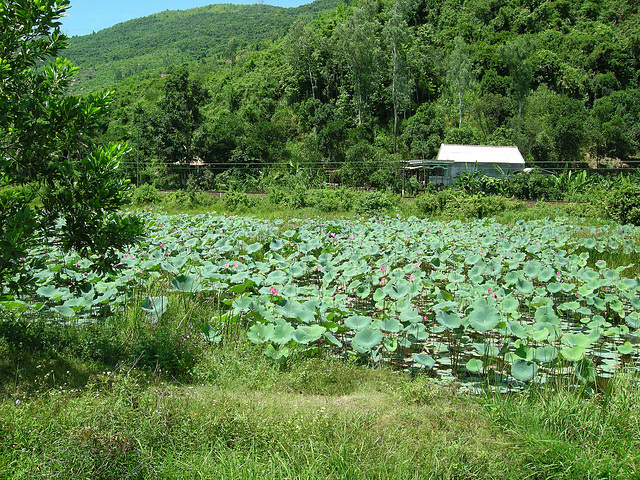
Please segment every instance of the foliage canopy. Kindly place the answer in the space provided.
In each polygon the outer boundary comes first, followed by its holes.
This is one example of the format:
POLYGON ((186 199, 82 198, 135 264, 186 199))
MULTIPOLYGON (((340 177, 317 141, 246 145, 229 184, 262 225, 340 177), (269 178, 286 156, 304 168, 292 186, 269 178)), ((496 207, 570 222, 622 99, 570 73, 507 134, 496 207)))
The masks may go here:
POLYGON ((10 187, 0 193, 0 282, 15 290, 26 287, 26 263, 41 261, 28 255, 30 248, 37 243, 55 241, 64 250, 74 249, 85 255, 100 255, 96 269, 110 268, 116 260, 113 250, 132 243, 141 226, 137 218, 121 215, 116 211, 125 203, 129 182, 117 174, 120 160, 126 151, 123 145, 100 147, 94 141, 101 117, 111 100, 105 92, 82 97, 67 95, 67 89, 76 70, 68 60, 57 56, 66 45, 67 39, 60 31, 60 18, 68 7, 68 3, 60 0, 13 1, 3 0, 0 6, 0 164, 2 175, 0 187, 10 187))

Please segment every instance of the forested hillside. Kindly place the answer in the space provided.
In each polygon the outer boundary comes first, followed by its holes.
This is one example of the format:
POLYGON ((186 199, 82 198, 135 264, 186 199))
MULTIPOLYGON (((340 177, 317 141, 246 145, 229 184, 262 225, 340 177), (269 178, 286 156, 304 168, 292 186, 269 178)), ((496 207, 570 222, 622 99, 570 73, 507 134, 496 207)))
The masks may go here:
POLYGON ((106 87, 133 75, 152 69, 165 68, 171 65, 218 56, 230 59, 244 48, 255 49, 285 35, 296 18, 312 19, 318 12, 328 10, 336 6, 339 0, 317 0, 311 3, 295 8, 285 8, 268 5, 248 5, 216 4, 187 10, 167 11, 125 22, 89 35, 72 37, 64 54, 81 69, 75 83, 75 90, 93 90, 106 87))
MULTIPOLYGON (((360 0, 352 6, 343 5, 310 21, 295 21, 284 36, 256 50, 254 45, 214 59, 208 57, 174 70, 166 68, 142 82, 126 82, 118 86, 111 118, 105 134, 110 140, 127 140, 136 148, 138 177, 161 186, 178 185, 187 178, 174 170, 198 157, 213 167, 197 173, 201 182, 213 182, 213 177, 225 171, 226 180, 266 179, 273 164, 285 165, 288 172, 323 168, 344 184, 356 183, 374 186, 394 186, 399 159, 434 158, 441 143, 518 145, 529 164, 551 169, 580 166, 633 165, 640 152, 640 94, 638 72, 640 57, 640 26, 637 1, 437 0, 360 0), (191 93, 201 88, 207 93, 194 102, 191 93)), ((182 56, 163 58, 165 64, 182 62, 182 56)))

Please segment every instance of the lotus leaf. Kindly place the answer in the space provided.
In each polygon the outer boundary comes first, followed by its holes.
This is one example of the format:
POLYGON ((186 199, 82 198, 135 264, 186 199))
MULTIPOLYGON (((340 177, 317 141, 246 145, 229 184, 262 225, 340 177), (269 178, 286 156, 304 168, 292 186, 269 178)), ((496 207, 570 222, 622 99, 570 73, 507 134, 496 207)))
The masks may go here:
POLYGON ((276 350, 272 344, 269 344, 265 351, 265 355, 269 358, 274 361, 281 361, 286 360, 290 354, 290 349, 285 345, 281 345, 279 349, 276 350))
POLYGON ((469 323, 477 332, 485 332, 495 327, 500 320, 500 313, 496 308, 488 304, 485 299, 480 298, 473 304, 473 309, 469 316, 469 323))
POLYGON ((405 331, 409 335, 413 336, 416 340, 421 341, 426 340, 429 335, 424 324, 418 323, 413 323, 406 327, 405 331))
POLYGON ((633 345, 628 341, 627 340, 624 344, 620 345, 617 346, 617 349, 620 354, 624 355, 628 355, 632 353, 634 349, 633 350, 633 345))
POLYGON ((515 379, 519 381, 526 382, 530 381, 536 376, 537 370, 537 364, 533 361, 528 361, 521 359, 516 359, 511 366, 511 374, 515 379))
POLYGON ((429 369, 432 369, 435 365, 435 361, 430 355, 418 353, 414 353, 412 356, 413 360, 417 363, 424 366, 429 369))
POLYGON ((401 329, 401 325, 399 321, 395 318, 390 317, 386 317, 381 321, 379 321, 377 325, 381 330, 392 333, 398 333, 401 329))
POLYGON ((353 315, 345 319, 345 325, 349 328, 357 331, 362 330, 371 326, 372 320, 370 317, 358 315, 353 315))
POLYGON ((297 343, 304 344, 308 344, 315 341, 319 340, 326 331, 326 327, 319 325, 304 325, 302 326, 298 326, 293 334, 293 338, 297 343))
POLYGON ((201 280, 197 279, 192 276, 188 275, 180 275, 174 279, 170 282, 177 291, 190 293, 194 293, 202 291, 202 284, 201 280))
POLYGON ((447 312, 443 310, 436 310, 436 320, 443 326, 450 329, 456 329, 460 327, 462 320, 456 313, 452 312, 447 312))
POLYGON ((549 363, 556 359, 558 355, 558 351, 556 347, 549 345, 544 346, 536 348, 534 354, 535 360, 541 363, 549 363))
POLYGON ((410 308, 403 311, 400 315, 400 320, 403 322, 417 323, 422 322, 423 318, 416 309, 410 308))
POLYGON ((377 345, 382 341, 383 337, 382 332, 377 329, 373 329, 369 327, 366 327, 355 334, 352 340, 352 346, 358 351, 362 353, 366 353, 370 351, 377 345))
POLYGON ((147 297, 142 303, 141 307, 151 318, 153 320, 157 321, 165 312, 168 306, 168 298, 164 296, 160 296, 158 297, 147 297))
POLYGON ((479 359, 471 359, 466 363, 466 367, 470 372, 475 373, 482 372, 484 367, 483 362, 479 359))
POLYGON ((337 339, 333 334, 333 333, 329 331, 325 331, 323 335, 327 340, 330 343, 340 348, 344 347, 343 346, 342 342, 337 339))
POLYGON ((591 359, 583 358, 578 361, 575 368, 576 375, 578 379, 582 382, 591 383, 595 382, 596 378, 596 369, 594 363, 591 359))
POLYGON ((592 342, 590 338, 585 334, 580 332, 581 333, 567 333, 561 338, 562 343, 570 347, 578 346, 585 347, 590 346, 592 342))
POLYGON ((564 358, 569 361, 576 362, 580 360, 584 357, 585 353, 585 347, 581 346, 576 346, 570 347, 566 346, 562 348, 561 354, 564 358))

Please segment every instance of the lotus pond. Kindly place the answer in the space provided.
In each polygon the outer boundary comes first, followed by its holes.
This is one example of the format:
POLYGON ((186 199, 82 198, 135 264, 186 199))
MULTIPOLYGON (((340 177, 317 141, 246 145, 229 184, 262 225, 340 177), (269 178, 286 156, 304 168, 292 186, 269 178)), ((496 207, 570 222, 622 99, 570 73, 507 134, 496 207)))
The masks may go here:
POLYGON ((640 228, 628 226, 585 227, 568 218, 503 225, 491 220, 444 223, 415 218, 376 218, 328 221, 320 219, 265 220, 211 214, 170 216, 155 212, 142 212, 148 234, 137 247, 120 254, 118 275, 92 273, 92 261, 60 252, 53 237, 24 260, 25 269, 34 269, 38 285, 36 296, 3 301, 1 306, 17 315, 48 315, 60 321, 102 321, 131 303, 134 290, 146 292, 138 308, 145 322, 161 322, 171 304, 188 298, 211 312, 200 327, 207 341, 222 342, 230 326, 243 329, 251 341, 265 346, 265 354, 275 361, 285 361, 295 344, 360 361, 386 362, 403 369, 424 369, 429 375, 471 382, 487 381, 510 388, 567 375, 589 382, 612 376, 621 366, 637 370, 640 351, 640 280, 636 263, 640 252, 640 228))

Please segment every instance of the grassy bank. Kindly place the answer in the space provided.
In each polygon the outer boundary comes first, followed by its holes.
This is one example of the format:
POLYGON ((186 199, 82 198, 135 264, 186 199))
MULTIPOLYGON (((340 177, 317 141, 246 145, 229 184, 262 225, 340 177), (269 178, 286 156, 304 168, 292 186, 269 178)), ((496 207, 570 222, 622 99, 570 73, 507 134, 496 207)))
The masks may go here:
POLYGON ((438 385, 425 376, 411 377, 397 372, 347 364, 327 358, 300 355, 284 369, 268 362, 251 344, 241 343, 206 350, 192 382, 184 385, 162 375, 128 368, 90 373, 86 385, 72 390, 65 382, 21 399, 7 396, 0 405, 0 478, 360 478, 506 478, 636 478, 640 470, 640 422, 638 415, 639 387, 626 376, 619 377, 609 390, 592 396, 565 386, 504 396, 493 394, 474 396, 460 393, 455 385, 438 385))

